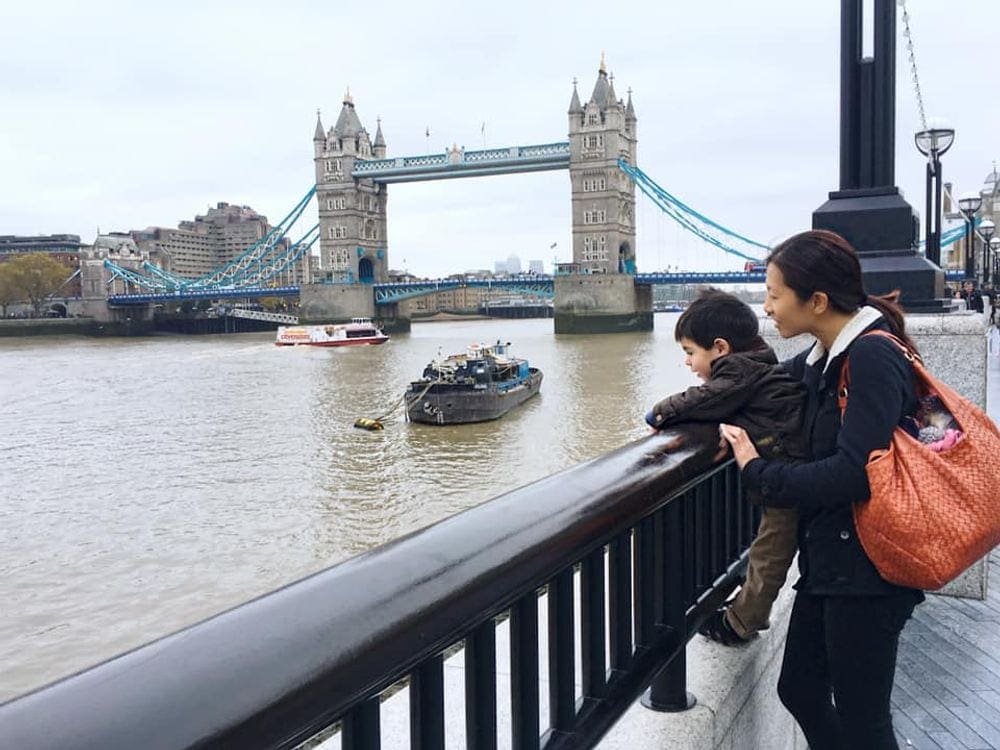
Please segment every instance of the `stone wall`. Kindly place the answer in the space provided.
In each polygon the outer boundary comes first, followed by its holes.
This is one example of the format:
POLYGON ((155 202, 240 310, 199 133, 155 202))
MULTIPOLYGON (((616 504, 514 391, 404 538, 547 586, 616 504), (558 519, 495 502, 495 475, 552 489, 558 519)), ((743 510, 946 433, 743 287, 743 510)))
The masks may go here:
POLYGON ((647 331, 653 329, 652 287, 647 285, 636 285, 634 277, 628 274, 568 274, 554 277, 555 300, 554 305, 555 333, 606 333, 632 331, 647 331))
POLYGON ((375 317, 374 295, 371 286, 359 284, 312 284, 300 286, 300 319, 302 323, 345 322, 354 317, 375 317))

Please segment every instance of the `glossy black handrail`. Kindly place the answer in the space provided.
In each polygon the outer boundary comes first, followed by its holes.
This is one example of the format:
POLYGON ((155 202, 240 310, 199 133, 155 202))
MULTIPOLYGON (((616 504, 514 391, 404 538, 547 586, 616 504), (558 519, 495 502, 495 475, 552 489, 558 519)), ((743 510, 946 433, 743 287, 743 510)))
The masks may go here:
MULTIPOLYGON (((516 747, 588 746, 597 740, 673 656, 660 694, 683 693, 683 651, 699 618, 712 608, 730 585, 752 533, 751 512, 739 500, 738 476, 731 462, 722 462, 715 425, 688 425, 632 444, 519 489, 99 665, 0 706, 0 746, 23 748, 97 748, 292 747, 342 718, 344 746, 377 746, 378 694, 403 676, 411 675, 411 740, 416 748, 443 746, 440 667, 442 650, 466 639, 466 696, 492 703, 491 668, 482 667, 493 656, 493 617, 509 610, 524 654, 532 639, 531 604, 539 588, 549 585, 550 672, 559 691, 551 693, 552 727, 540 728, 529 707, 537 704, 537 657, 512 665, 514 704, 530 709, 513 717, 516 747), (586 689, 581 705, 567 705, 566 680, 573 681, 573 663, 558 643, 566 635, 553 620, 565 620, 566 586, 576 564, 602 577, 590 600, 602 591, 605 546, 610 564, 610 670, 605 670, 592 638, 586 645, 586 689), (663 529, 672 523, 675 536, 684 527, 683 550, 672 548, 675 570, 664 570, 663 529), (621 630, 630 596, 640 603, 634 634, 621 630), (706 524, 726 507, 719 519, 738 533, 706 524), (645 560, 645 567, 625 567, 630 547, 636 560, 645 560), (704 559, 713 548, 729 546, 728 550, 704 559)), ((496 716, 482 706, 467 705, 469 746, 488 747, 496 716)), ((593 617, 586 632, 602 631, 593 617)))

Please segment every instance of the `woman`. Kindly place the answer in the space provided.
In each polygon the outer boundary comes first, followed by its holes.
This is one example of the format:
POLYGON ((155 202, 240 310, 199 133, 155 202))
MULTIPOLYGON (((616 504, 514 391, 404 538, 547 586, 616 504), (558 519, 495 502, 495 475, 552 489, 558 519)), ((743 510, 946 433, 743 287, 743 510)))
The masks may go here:
POLYGON ((769 505, 799 508, 799 577, 778 687, 779 697, 800 725, 812 750, 897 748, 890 710, 898 637, 914 606, 924 599, 921 591, 891 584, 882 578, 858 542, 851 506, 870 498, 865 465, 872 450, 887 448, 899 420, 916 411, 915 381, 911 366, 888 338, 861 335, 875 329, 888 330, 912 347, 905 333, 902 310, 888 299, 869 296, 864 292, 859 261, 852 247, 839 234, 810 230, 784 241, 767 257, 765 310, 783 338, 812 333, 817 343, 785 365, 808 386, 804 428, 813 453, 813 461, 795 465, 776 460, 763 460, 743 429, 723 424, 722 433, 732 446, 745 486, 761 492, 769 505), (850 385, 847 408, 842 422, 837 395, 840 372, 849 355, 850 385))

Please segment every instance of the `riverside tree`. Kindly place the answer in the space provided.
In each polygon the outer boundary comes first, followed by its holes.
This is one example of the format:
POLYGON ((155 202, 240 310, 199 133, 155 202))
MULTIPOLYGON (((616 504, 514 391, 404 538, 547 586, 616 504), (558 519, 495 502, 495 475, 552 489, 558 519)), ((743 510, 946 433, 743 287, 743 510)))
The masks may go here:
POLYGON ((7 318, 8 306, 21 300, 21 293, 17 287, 14 280, 14 275, 10 267, 12 263, 0 263, 0 312, 3 318, 7 318))
POLYGON ((33 306, 36 315, 40 315, 42 305, 67 279, 73 272, 58 261, 43 253, 29 253, 1 264, 12 284, 14 299, 27 302, 33 306))

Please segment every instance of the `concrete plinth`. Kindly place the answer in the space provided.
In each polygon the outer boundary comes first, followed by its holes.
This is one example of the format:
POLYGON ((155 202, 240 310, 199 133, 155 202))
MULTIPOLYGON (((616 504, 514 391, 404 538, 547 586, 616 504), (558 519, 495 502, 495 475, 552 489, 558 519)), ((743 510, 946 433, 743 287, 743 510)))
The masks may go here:
POLYGON ((346 322, 355 317, 375 318, 374 294, 371 285, 361 284, 305 284, 300 287, 300 322, 306 323, 346 322))
MULTIPOLYGON (((943 315, 915 314, 906 316, 906 330, 919 349, 925 365, 936 377, 981 408, 987 409, 988 316, 974 312, 957 312, 943 315)), ((988 587, 988 561, 984 559, 974 565, 961 576, 939 591, 939 593, 979 599, 986 599, 988 587)), ((801 336, 790 339, 780 339, 770 320, 763 320, 761 334, 776 351, 780 360, 788 359, 812 344, 812 336, 801 336)))
POLYGON ((652 287, 647 285, 636 285, 634 277, 628 274, 568 274, 555 277, 554 329, 557 334, 580 334, 649 331, 653 329, 652 287))

